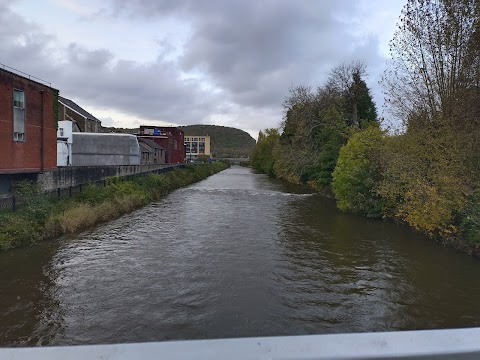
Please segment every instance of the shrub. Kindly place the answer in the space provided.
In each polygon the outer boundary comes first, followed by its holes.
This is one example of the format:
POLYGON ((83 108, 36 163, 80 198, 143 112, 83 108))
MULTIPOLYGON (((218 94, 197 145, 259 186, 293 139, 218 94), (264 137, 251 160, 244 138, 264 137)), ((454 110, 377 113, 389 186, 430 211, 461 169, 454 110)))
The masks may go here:
POLYGON ((345 146, 341 148, 337 164, 333 173, 333 179, 332 186, 337 202, 338 208, 343 211, 349 211, 373 217, 379 217, 382 213, 383 202, 377 190, 377 186, 382 176, 379 158, 382 150, 384 135, 378 126, 373 126, 354 134, 350 139, 345 146))
POLYGON ((466 200, 465 194, 471 193, 471 178, 467 170, 465 157, 462 142, 451 128, 447 126, 442 127, 432 124, 425 128, 408 131, 402 135, 389 139, 382 158, 384 163, 383 180, 378 189, 385 201, 385 212, 387 216, 398 219, 417 229, 432 235, 438 235, 450 238, 457 235, 458 229, 455 223, 455 214, 459 213, 465 206, 466 200))
POLYGON ((480 244, 480 190, 478 187, 475 192, 467 198, 467 203, 461 215, 460 226, 465 239, 471 243, 480 244))

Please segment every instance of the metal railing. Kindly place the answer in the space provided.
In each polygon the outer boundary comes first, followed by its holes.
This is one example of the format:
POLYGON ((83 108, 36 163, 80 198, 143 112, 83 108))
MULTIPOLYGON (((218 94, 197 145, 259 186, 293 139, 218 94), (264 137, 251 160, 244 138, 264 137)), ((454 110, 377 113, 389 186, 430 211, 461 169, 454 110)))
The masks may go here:
POLYGON ((34 359, 38 360, 83 359, 123 359, 128 360, 147 359, 227 359, 231 360, 244 359, 392 359, 480 359, 480 328, 469 329, 439 330, 346 334, 252 338, 160 342, 127 344, 45 347, 0 349, 0 358, 14 360, 34 359))
POLYGON ((35 81, 51 87, 51 83, 37 77, 31 75, 27 73, 23 72, 19 70, 6 65, 2 63, 0 63, 0 67, 3 68, 3 69, 22 76, 35 81))

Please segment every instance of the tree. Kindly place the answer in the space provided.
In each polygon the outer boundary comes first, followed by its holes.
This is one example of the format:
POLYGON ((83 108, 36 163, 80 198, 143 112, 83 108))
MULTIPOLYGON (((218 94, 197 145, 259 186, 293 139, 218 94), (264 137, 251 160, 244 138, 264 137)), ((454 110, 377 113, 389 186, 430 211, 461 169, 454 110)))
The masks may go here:
POLYGON ((337 201, 337 205, 340 210, 353 212, 373 217, 378 217, 382 215, 383 207, 383 200, 378 192, 378 187, 382 178, 382 173, 380 157, 383 149, 384 135, 378 125, 373 125, 366 129, 358 132, 351 137, 346 145, 341 148, 337 163, 333 175, 332 187, 337 201))
POLYGON ((390 214, 407 222, 411 225, 427 232, 449 236, 458 231, 458 224, 463 223, 456 214, 476 213, 468 207, 468 201, 480 179, 480 121, 478 116, 480 104, 480 2, 473 0, 408 0, 402 12, 399 25, 390 46, 392 61, 382 81, 391 113, 403 122, 406 131, 398 140, 396 146, 385 153, 386 163, 384 177, 380 190, 386 200, 390 214))
POLYGON ((385 202, 385 215, 405 222, 413 227, 433 235, 451 236, 457 233, 455 214, 461 213, 466 203, 466 197, 472 189, 471 177, 465 172, 465 156, 462 140, 455 132, 450 131, 448 127, 440 126, 433 122, 426 126, 411 128, 405 134, 387 139, 381 158, 383 172, 381 181, 378 190, 385 202))
POLYGON ((252 167, 269 175, 273 177, 276 175, 274 170, 275 164, 275 152, 280 137, 277 129, 272 128, 270 129, 266 129, 265 132, 260 131, 256 145, 252 153, 251 158, 252 167))
POLYGON ((351 116, 356 118, 358 122, 358 126, 361 128, 366 128, 371 124, 377 121, 377 112, 376 107, 371 96, 370 91, 365 82, 358 73, 354 73, 352 77, 353 77, 353 81, 351 86, 353 89, 349 91, 356 94, 352 101, 356 103, 349 106, 356 112, 356 115, 351 116))
POLYGON ((440 111, 443 115, 450 116, 455 106, 463 102, 462 95, 468 89, 474 88, 478 89, 480 85, 480 60, 479 56, 480 44, 479 2, 475 0, 409 0, 403 9, 398 28, 390 45, 392 61, 384 76, 382 82, 392 113, 404 122, 414 113, 424 112, 428 115, 427 120, 440 119, 437 115, 440 111))
POLYGON ((278 155, 275 170, 276 176, 295 182, 309 183, 323 187, 330 185, 332 177, 340 149, 347 141, 350 133, 348 127, 365 127, 369 122, 376 121, 376 110, 368 89, 362 77, 365 73, 365 66, 360 61, 349 64, 341 64, 333 69, 326 84, 313 91, 308 87, 304 86, 293 87, 284 102, 285 115, 282 124, 282 132, 276 154, 278 155))
POLYGON ((356 61, 348 64, 344 63, 332 69, 329 79, 326 86, 332 89, 344 99, 345 112, 348 118, 348 125, 355 127, 360 127, 363 119, 365 127, 367 122, 377 121, 377 115, 376 108, 367 86, 363 78, 367 76, 364 63, 360 61, 356 61))

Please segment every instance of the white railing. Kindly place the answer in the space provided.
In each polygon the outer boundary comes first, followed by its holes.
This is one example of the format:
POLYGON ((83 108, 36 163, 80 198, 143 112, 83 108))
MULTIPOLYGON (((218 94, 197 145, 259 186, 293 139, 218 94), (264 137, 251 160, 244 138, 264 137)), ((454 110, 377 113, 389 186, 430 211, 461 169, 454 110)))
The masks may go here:
POLYGON ((125 344, 22 348, 0 348, 0 360, 22 360, 26 359, 47 360, 71 359, 75 360, 98 359, 122 359, 126 360, 149 359, 201 359, 226 359, 230 360, 245 359, 410 359, 480 359, 480 328, 468 329, 412 331, 372 333, 298 336, 210 340, 179 341, 125 344))

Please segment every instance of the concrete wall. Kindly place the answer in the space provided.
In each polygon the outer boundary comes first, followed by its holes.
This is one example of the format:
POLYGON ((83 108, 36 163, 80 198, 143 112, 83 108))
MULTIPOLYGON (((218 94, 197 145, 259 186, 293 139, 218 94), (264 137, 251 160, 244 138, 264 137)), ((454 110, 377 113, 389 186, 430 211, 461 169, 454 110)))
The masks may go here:
POLYGON ((122 177, 126 176, 152 172, 161 172, 173 168, 173 166, 165 165, 132 165, 128 166, 85 166, 77 167, 73 166, 67 167, 62 167, 55 170, 38 174, 37 181, 44 191, 56 191, 58 188, 63 189, 93 182, 103 180, 109 177, 122 177))
POLYGON ((110 133, 73 133, 72 156, 72 166, 98 166, 121 165, 139 165, 141 157, 138 141, 135 135, 110 133))

